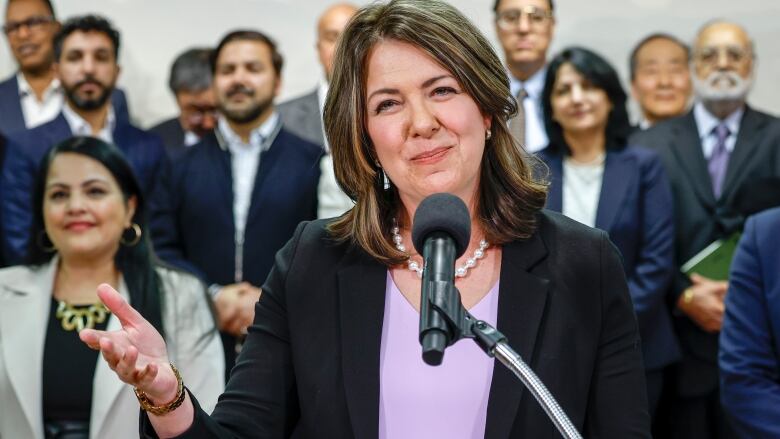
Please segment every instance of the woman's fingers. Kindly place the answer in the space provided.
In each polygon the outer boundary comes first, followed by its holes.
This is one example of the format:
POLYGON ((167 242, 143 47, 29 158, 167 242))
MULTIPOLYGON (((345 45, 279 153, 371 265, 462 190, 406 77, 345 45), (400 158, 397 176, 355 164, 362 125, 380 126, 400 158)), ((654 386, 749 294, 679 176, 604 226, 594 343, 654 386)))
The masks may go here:
POLYGON ((86 344, 91 348, 95 350, 100 350, 99 341, 100 337, 105 337, 107 333, 103 331, 91 329, 84 329, 79 332, 79 338, 86 344))
POLYGON ((136 327, 148 322, 133 308, 128 303, 114 288, 107 284, 102 284, 98 286, 97 294, 101 300, 106 306, 120 321, 123 327, 131 326, 136 327))

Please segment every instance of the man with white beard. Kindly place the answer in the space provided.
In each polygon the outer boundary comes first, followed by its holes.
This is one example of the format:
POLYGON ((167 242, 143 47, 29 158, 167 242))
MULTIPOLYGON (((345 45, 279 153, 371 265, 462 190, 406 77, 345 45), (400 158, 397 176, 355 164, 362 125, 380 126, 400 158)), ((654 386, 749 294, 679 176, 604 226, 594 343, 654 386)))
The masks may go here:
MULTIPOLYGON (((745 214, 738 209, 752 193, 751 186, 762 179, 780 176, 780 120, 751 108, 745 101, 752 84, 755 56, 753 44, 745 29, 731 22, 714 21, 705 25, 698 33, 694 42, 691 66, 696 102, 688 114, 659 124, 646 131, 635 134, 632 143, 657 150, 661 155, 673 188, 676 235, 675 249, 677 263, 681 266, 714 241, 731 235, 742 228, 745 214)), ((694 274, 688 276, 680 271, 670 284, 670 303, 674 304, 675 326, 683 351, 683 360, 669 372, 667 411, 659 408, 660 414, 667 413, 668 422, 662 436, 674 438, 735 438, 720 405, 717 357, 718 340, 724 309, 724 300, 728 285, 726 278, 712 279, 694 274)))

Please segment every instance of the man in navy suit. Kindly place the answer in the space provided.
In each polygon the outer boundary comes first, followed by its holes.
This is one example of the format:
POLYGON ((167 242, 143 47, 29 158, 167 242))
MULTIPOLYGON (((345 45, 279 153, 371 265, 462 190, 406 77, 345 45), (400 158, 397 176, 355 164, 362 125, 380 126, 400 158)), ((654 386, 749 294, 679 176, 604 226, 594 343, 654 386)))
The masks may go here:
POLYGON ((144 193, 151 194, 162 168, 167 160, 162 143, 158 137, 140 130, 119 119, 109 101, 120 69, 117 63, 119 44, 119 34, 106 19, 94 16, 83 16, 67 21, 55 37, 54 46, 56 59, 55 70, 64 90, 66 102, 61 111, 55 119, 36 128, 9 136, 6 158, 2 168, 1 197, 3 248, 8 263, 20 263, 23 259, 29 242, 35 243, 35 237, 28 236, 31 219, 30 204, 32 185, 40 162, 50 147, 73 135, 94 136, 115 144, 122 150, 133 167, 144 193))
POLYGON ((746 223, 745 229, 732 263, 723 324, 720 337, 719 361, 721 378, 721 401, 737 432, 744 438, 780 438, 780 324, 780 248, 777 244, 777 237, 780 233, 780 207, 753 216, 746 223))
POLYGON ((236 352, 235 336, 241 336, 254 317, 254 305, 261 293, 259 288, 269 272, 276 252, 291 238, 297 223, 316 218, 319 163, 322 148, 290 133, 283 128, 272 101, 279 91, 282 58, 272 40, 260 32, 243 30, 229 33, 219 44, 212 58, 213 81, 219 112, 217 128, 174 162, 164 187, 165 200, 156 206, 161 209, 152 225, 152 235, 157 253, 165 260, 200 275, 209 285, 216 302, 219 324, 224 336, 227 364, 233 366, 236 352))
MULTIPOLYGON (((3 31, 8 40, 10 50, 18 65, 19 71, 0 83, 0 133, 6 134, 35 127, 51 120, 58 115, 64 102, 64 92, 54 70, 53 39, 60 27, 50 0, 11 0, 7 4, 3 31)), ((118 119, 125 121, 129 119, 125 95, 119 90, 114 90, 112 100, 118 119)))

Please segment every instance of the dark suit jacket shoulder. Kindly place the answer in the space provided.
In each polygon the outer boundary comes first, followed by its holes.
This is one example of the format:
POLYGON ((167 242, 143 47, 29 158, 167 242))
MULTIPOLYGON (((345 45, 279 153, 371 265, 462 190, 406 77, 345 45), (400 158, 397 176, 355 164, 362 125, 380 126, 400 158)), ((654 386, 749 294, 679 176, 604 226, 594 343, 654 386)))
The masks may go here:
MULTIPOLYGON (((192 428, 182 437, 294 437, 376 438, 378 433, 381 340, 387 268, 348 243, 335 243, 326 232, 327 219, 301 224, 290 241, 276 256, 274 268, 263 288, 263 296, 256 309, 255 320, 226 390, 211 417, 199 410, 192 428)), ((649 437, 649 423, 637 329, 619 258, 604 232, 587 228, 555 213, 539 213, 538 230, 529 240, 512 242, 503 247, 497 327, 539 375, 585 437, 649 437)), ((556 437, 555 428, 535 401, 508 370, 497 364, 491 382, 485 437, 491 439, 517 437, 556 437)), ((148 434, 148 421, 143 427, 148 434)))
POLYGON ((162 140, 168 154, 172 160, 176 160, 182 156, 188 149, 185 145, 185 134, 178 117, 176 117, 163 121, 149 129, 150 132, 159 136, 162 140))
POLYGON ((278 106, 278 110, 285 128, 289 131, 308 141, 316 144, 322 147, 324 144, 324 136, 318 94, 316 90, 304 95, 283 103, 278 106))

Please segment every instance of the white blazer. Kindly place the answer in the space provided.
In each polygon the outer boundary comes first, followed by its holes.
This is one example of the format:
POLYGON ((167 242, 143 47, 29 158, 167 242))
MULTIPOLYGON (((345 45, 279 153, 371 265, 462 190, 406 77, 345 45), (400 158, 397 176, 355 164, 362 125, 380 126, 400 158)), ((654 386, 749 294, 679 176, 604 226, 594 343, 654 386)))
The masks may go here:
MULTIPOLYGON (((18 266, 0 269, 0 439, 28 438, 43 439, 42 386, 43 352, 52 292, 58 261, 57 256, 49 263, 40 267, 18 266)), ((169 358, 180 371, 185 384, 196 396, 208 413, 212 410, 224 388, 224 356, 222 346, 204 295, 202 283, 191 275, 164 268, 157 268, 164 294, 162 316, 169 358)), ((93 384, 93 395, 90 418, 90 438, 138 438, 139 405, 131 387, 120 381, 100 355, 98 357, 93 384)), ((121 329, 120 321, 111 313, 106 330, 121 329)), ((125 283, 121 278, 118 290, 127 300, 128 292, 125 283)))

